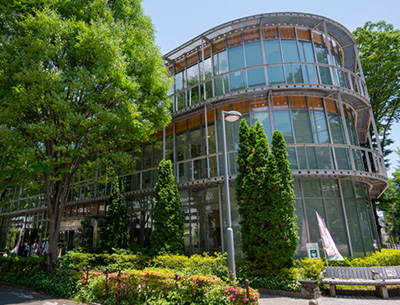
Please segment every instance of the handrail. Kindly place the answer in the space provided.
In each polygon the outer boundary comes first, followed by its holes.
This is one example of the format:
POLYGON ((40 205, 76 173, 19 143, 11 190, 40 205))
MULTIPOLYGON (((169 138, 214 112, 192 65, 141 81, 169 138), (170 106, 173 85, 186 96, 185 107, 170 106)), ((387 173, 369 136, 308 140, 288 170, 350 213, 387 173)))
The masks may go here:
MULTIPOLYGON (((174 106, 174 111, 177 111, 186 107, 199 103, 207 99, 212 98, 231 92, 239 91, 248 88, 253 88, 269 86, 277 86, 285 84, 308 85, 319 85, 330 86, 352 91, 353 92, 362 96, 365 100, 369 100, 367 88, 365 81, 360 76, 353 72, 344 68, 332 65, 312 62, 282 62, 278 63, 271 63, 242 68, 212 76, 204 80, 201 80, 192 85, 183 88, 169 95, 169 99, 173 99, 176 95, 181 94, 194 88, 200 86, 204 86, 211 81, 226 77, 241 72, 246 72, 249 70, 260 68, 267 69, 267 71, 264 70, 264 75, 268 75, 268 69, 271 67, 282 67, 282 72, 283 81, 281 82, 271 83, 269 79, 264 79, 264 84, 260 86, 250 87, 249 86, 245 77, 245 84, 243 88, 230 90, 231 88, 222 87, 222 93, 217 95, 214 91, 212 96, 208 96, 204 99, 202 91, 200 100, 194 103, 189 102, 183 107, 178 109, 175 101, 174 106), (303 82, 296 82, 296 75, 283 69, 286 66, 290 66, 292 71, 294 66, 300 66, 302 70, 306 67, 312 67, 314 75, 308 77, 313 78, 313 82, 304 82, 304 76, 307 71, 301 71, 301 78, 303 78, 303 82), (329 68, 329 74, 330 82, 324 83, 322 80, 320 69, 323 68, 329 68), (288 79, 292 79, 293 81, 288 82, 288 79)), ((215 86, 213 81, 213 83, 213 89, 215 86)))

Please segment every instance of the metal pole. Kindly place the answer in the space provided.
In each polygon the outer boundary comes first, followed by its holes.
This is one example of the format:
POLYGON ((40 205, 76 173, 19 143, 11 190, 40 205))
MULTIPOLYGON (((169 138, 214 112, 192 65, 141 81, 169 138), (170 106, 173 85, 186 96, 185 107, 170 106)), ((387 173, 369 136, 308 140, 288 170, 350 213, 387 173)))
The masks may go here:
POLYGON ((221 120, 222 142, 223 161, 224 167, 224 175, 225 197, 226 208, 227 226, 227 244, 228 260, 230 272, 230 280, 235 282, 236 278, 235 261, 233 233, 231 217, 230 197, 229 194, 229 179, 228 170, 227 153, 227 149, 225 127, 225 111, 221 110, 221 120))

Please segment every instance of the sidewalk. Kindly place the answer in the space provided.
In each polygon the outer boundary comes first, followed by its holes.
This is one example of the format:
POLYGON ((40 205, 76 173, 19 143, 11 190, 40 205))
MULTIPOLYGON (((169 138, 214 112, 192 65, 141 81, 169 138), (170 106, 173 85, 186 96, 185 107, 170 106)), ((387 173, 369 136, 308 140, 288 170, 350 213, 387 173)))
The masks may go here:
MULTIPOLYGON (((335 298, 331 297, 324 297, 317 299, 319 305, 400 305, 400 297, 393 297, 388 300, 384 300, 377 297, 363 296, 339 296, 335 298)), ((299 299, 283 297, 275 296, 261 295, 259 301, 259 305, 308 305, 310 300, 304 299, 299 299)))

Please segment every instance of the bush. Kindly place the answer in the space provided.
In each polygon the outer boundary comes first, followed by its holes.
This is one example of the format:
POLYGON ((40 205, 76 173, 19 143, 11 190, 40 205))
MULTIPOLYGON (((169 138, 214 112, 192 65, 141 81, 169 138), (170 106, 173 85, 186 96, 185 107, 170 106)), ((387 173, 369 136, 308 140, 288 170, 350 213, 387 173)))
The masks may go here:
POLYGON ((168 269, 163 269, 154 268, 143 270, 132 270, 123 272, 119 280, 117 272, 109 275, 108 286, 108 297, 106 300, 106 278, 104 274, 98 272, 92 273, 87 285, 84 285, 79 298, 81 301, 100 302, 104 304, 115 304, 119 294, 120 304, 174 304, 178 305, 185 304, 238 304, 258 304, 258 294, 256 290, 250 289, 250 299, 247 299, 245 289, 231 286, 224 282, 216 276, 199 274, 195 275, 188 275, 180 273, 176 273, 172 270, 168 269))
POLYGON ((33 257, 22 257, 14 255, 11 255, 7 257, 0 257, 0 273, 15 272, 27 270, 38 271, 45 271, 47 264, 46 258, 37 256, 33 257))

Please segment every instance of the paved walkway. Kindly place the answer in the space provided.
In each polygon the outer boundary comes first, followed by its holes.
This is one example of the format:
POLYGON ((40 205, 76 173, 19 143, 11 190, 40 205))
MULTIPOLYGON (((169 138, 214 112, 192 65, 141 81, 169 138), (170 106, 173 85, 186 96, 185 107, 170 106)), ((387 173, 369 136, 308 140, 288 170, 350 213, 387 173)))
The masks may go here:
MULTIPOLYGON (((340 296, 336 298, 330 297, 324 297, 317 299, 319 305, 400 305, 400 297, 393 297, 388 300, 384 300, 376 297, 362 296, 340 296)), ((284 297, 261 295, 259 301, 259 305, 309 305, 310 300, 304 299, 297 299, 284 297)))
POLYGON ((57 299, 47 295, 36 292, 30 289, 20 288, 13 285, 0 284, 0 305, 54 305, 77 305, 78 303, 68 299, 57 299))

